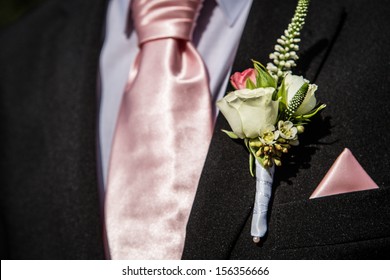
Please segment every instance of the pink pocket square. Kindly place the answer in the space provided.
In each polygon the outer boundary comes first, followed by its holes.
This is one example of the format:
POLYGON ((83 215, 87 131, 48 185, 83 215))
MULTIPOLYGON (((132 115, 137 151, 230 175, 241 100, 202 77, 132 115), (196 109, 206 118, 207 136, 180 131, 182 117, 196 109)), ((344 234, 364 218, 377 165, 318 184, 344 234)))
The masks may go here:
POLYGON ((378 188, 377 184, 372 180, 353 155, 349 149, 345 148, 343 152, 338 157, 318 186, 309 198, 311 199, 326 196, 344 193, 366 190, 378 188))

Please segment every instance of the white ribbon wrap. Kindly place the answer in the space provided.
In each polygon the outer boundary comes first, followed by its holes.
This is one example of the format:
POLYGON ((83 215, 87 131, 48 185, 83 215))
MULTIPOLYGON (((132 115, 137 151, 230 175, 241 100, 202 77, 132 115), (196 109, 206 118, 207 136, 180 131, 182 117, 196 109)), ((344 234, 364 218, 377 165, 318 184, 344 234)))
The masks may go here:
POLYGON ((272 191, 273 178, 275 167, 273 166, 267 169, 255 160, 256 164, 256 191, 255 200, 252 219, 251 230, 251 236, 260 238, 264 236, 267 231, 267 218, 268 206, 270 199, 272 191))

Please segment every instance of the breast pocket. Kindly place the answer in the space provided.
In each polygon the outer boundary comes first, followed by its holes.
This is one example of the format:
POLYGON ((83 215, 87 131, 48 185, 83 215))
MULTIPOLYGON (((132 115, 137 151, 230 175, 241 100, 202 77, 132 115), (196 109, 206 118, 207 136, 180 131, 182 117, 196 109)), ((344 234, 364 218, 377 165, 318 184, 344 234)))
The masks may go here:
POLYGON ((285 249, 327 245, 361 241, 379 238, 390 236, 390 188, 385 188, 337 195, 314 199, 288 203, 275 207, 276 215, 276 245, 277 249, 285 249))

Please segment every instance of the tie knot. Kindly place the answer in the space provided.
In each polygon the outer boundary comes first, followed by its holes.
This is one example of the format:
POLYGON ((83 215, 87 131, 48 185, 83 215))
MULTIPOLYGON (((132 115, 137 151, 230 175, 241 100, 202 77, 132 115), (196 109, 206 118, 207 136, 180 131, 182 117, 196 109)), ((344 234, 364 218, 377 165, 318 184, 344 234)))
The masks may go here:
POLYGON ((202 0, 132 0, 132 15, 136 31, 139 38, 139 45, 151 40, 166 38, 173 38, 187 40, 191 40, 192 34, 197 16, 200 9, 202 0))

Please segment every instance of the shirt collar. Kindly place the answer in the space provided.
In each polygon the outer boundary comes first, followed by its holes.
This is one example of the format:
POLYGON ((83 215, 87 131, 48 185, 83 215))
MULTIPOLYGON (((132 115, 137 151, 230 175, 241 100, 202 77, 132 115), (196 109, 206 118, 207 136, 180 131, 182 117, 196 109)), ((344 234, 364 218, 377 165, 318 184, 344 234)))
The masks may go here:
MULTIPOLYGON (((243 12, 246 6, 250 1, 250 3, 254 0, 215 0, 217 4, 229 25, 229 26, 233 26, 241 13, 243 12)), ((122 9, 126 11, 129 6, 131 2, 131 0, 121 0, 122 9)))
POLYGON ((217 3, 227 21, 229 25, 229 26, 233 26, 236 21, 237 20, 239 15, 241 14, 248 3, 248 2, 252 2, 252 0, 215 0, 217 3))

